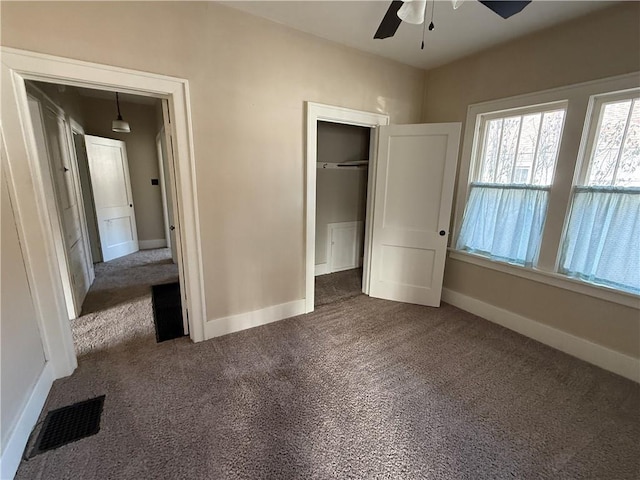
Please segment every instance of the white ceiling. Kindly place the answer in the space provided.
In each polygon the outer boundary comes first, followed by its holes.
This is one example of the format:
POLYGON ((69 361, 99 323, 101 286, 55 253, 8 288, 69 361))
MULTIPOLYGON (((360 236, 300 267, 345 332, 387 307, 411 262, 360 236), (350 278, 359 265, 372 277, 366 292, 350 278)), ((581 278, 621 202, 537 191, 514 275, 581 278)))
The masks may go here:
MULTIPOLYGON (((220 2, 226 5, 348 46, 421 68, 433 68, 491 46, 599 9, 616 3, 611 1, 569 1, 535 0, 521 12, 505 20, 475 0, 465 0, 461 6, 454 11, 450 0, 439 0, 435 2, 434 18, 435 30, 426 32, 425 50, 421 50, 422 26, 402 23, 395 36, 391 38, 374 40, 373 36, 391 1, 265 1, 220 2)), ((432 1, 427 6, 430 18, 432 1)))

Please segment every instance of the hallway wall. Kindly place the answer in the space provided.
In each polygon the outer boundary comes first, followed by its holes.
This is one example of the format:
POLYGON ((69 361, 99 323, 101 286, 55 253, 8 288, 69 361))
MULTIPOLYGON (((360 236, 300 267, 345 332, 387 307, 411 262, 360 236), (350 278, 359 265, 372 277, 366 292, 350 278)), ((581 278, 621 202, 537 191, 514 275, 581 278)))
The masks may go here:
POLYGON ((136 216, 138 239, 141 248, 158 248, 166 245, 161 194, 160 186, 151 184, 151 179, 159 179, 159 169, 156 145, 156 105, 149 105, 120 101, 121 112, 124 119, 130 123, 131 133, 119 133, 111 131, 111 121, 116 118, 116 109, 115 100, 110 100, 81 96, 80 101, 85 122, 85 133, 124 141, 126 145, 132 191, 136 216))
POLYGON ((0 204, 1 208, 0 221, 1 237, 0 262, 2 266, 1 272, 0 351, 0 421, 2 428, 0 439, 0 456, 4 454, 6 446, 27 403, 33 389, 45 366, 45 357, 29 283, 23 259, 21 247, 5 176, 3 170, 0 182, 0 204))

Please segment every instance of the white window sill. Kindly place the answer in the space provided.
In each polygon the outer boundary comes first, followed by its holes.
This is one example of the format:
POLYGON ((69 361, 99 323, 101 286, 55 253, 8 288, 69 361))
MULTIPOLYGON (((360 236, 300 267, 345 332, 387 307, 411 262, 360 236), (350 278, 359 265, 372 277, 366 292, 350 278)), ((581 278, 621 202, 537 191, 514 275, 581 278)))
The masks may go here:
POLYGON ((592 284, 556 273, 548 272, 492 260, 478 255, 448 248, 450 258, 523 278, 586 295, 634 308, 640 309, 640 296, 603 286, 592 284))

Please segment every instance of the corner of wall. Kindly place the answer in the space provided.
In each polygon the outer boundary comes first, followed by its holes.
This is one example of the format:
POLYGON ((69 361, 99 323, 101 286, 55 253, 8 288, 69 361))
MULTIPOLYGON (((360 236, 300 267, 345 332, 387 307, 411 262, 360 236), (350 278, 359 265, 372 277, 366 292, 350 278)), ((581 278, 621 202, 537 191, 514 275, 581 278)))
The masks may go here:
POLYGON ((51 362, 47 362, 22 409, 19 417, 5 445, 0 458, 0 478, 5 479, 13 478, 16 474, 21 461, 23 452, 28 443, 31 432, 35 425, 44 407, 49 392, 53 384, 55 376, 51 362))
POLYGON ((589 363, 629 379, 640 384, 640 360, 623 353, 566 332, 526 317, 447 288, 443 288, 442 300, 447 303, 491 322, 497 324, 589 363))
POLYGON ((420 118, 422 123, 426 123, 427 113, 427 102, 428 90, 430 75, 430 70, 424 70, 423 81, 423 94, 421 110, 421 114, 420 118))

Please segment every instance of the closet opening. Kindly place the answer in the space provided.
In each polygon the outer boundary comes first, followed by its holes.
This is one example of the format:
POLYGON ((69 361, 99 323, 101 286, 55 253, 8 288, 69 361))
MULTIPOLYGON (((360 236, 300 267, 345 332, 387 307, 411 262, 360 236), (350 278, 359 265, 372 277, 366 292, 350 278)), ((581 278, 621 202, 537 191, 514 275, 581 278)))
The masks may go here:
POLYGON ((362 294, 363 266, 367 204, 371 128, 367 127, 327 121, 317 121, 317 142, 315 232, 315 295, 314 306, 317 307, 356 296, 362 294))

